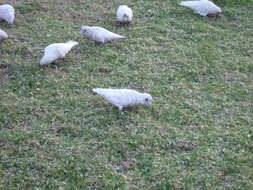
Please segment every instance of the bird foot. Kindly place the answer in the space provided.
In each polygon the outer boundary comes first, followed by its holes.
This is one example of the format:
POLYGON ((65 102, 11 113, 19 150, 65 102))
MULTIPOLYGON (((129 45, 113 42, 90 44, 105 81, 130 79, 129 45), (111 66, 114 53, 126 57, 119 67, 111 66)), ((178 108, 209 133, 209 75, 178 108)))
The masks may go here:
POLYGON ((117 20, 116 25, 118 27, 127 26, 131 23, 129 22, 123 23, 118 21, 117 20))

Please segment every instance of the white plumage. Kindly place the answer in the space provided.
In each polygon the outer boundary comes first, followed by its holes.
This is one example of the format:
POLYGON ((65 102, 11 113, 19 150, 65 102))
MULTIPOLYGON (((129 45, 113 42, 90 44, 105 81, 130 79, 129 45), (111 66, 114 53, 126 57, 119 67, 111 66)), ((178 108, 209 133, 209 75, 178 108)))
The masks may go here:
POLYGON ((96 26, 82 26, 81 29, 80 33, 89 39, 95 41, 97 45, 98 44, 103 44, 110 41, 120 39, 125 38, 125 37, 114 33, 109 31, 104 28, 96 26))
POLYGON ((152 101, 152 97, 150 94, 137 92, 137 91, 129 89, 114 89, 96 88, 92 90, 95 92, 104 98, 104 99, 112 104, 117 107, 121 111, 124 107, 138 105, 151 105, 152 101))
POLYGON ((131 8, 130 8, 126 5, 120 5, 117 10, 116 12, 117 22, 125 24, 128 23, 132 22, 133 18, 133 12, 131 8))
POLYGON ((69 41, 65 43, 56 43, 49 45, 45 48, 43 57, 41 58, 40 63, 41 65, 45 65, 49 64, 53 62, 59 58, 63 58, 74 46, 78 45, 78 42, 73 41, 69 41))
POLYGON ((7 39, 8 37, 7 33, 4 31, 0 29, 0 41, 3 40, 7 39))
POLYGON ((221 13, 221 11, 220 7, 219 7, 212 2, 208 0, 199 0, 195 1, 184 1, 178 4, 185 7, 187 7, 193 10, 193 12, 202 16, 206 16, 210 14, 214 14, 221 13))
POLYGON ((9 23, 7 24, 12 24, 14 21, 15 17, 14 13, 15 15, 15 11, 14 9, 11 5, 7 4, 3 4, 5 5, 1 5, 0 8, 0 20, 5 20, 5 21, 9 23))

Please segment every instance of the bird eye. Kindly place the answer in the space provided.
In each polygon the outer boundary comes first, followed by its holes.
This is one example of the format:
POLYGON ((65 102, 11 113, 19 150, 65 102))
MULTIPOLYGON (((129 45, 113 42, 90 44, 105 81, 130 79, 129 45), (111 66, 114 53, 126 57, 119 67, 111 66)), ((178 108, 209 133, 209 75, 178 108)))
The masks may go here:
POLYGON ((145 101, 148 101, 148 98, 145 98, 145 101))

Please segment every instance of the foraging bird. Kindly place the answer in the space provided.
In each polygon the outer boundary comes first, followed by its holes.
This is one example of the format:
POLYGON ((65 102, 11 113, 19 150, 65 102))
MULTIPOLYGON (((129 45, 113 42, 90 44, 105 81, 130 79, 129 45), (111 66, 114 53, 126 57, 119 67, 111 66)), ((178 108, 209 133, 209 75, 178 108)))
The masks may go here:
POLYGON ((104 98, 104 99, 112 104, 117 107, 121 111, 124 107, 138 105, 151 105, 152 101, 152 97, 150 94, 137 92, 137 91, 129 89, 114 89, 96 88, 92 91, 95 92, 104 98))
POLYGON ((42 65, 45 65, 49 64, 53 62, 59 58, 63 58, 73 47, 79 44, 78 42, 73 41, 69 41, 65 43, 57 43, 51 44, 46 47, 44 51, 44 54, 40 61, 41 66, 42 65))
POLYGON ((116 13, 117 22, 122 24, 126 24, 132 22, 133 18, 133 12, 131 8, 130 8, 126 5, 120 5, 117 10, 116 13))
POLYGON ((0 41, 3 40, 7 39, 8 37, 7 33, 4 31, 0 29, 0 41))
POLYGON ((89 39, 95 41, 96 44, 98 45, 103 44, 107 42, 114 40, 125 38, 125 37, 114 33, 109 31, 104 28, 96 26, 82 26, 81 29, 80 33, 89 39))
POLYGON ((184 1, 178 4, 185 7, 187 7, 193 10, 193 12, 202 16, 206 16, 210 14, 214 14, 221 13, 221 11, 220 7, 219 7, 212 2, 208 0, 199 0, 195 1, 184 1))
POLYGON ((8 24, 12 24, 14 21, 15 17, 14 13, 15 15, 15 11, 14 9, 11 5, 7 4, 3 4, 5 5, 1 5, 0 8, 0 20, 4 20, 8 22, 8 24))

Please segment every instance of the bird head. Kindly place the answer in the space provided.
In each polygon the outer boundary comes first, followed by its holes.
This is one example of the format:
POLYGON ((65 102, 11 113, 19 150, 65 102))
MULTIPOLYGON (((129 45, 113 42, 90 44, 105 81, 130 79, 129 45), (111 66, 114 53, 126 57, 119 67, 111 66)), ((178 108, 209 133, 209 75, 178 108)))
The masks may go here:
POLYGON ((124 14, 123 17, 123 21, 126 22, 130 22, 130 19, 128 15, 126 14, 124 14))
POLYGON ((153 100, 151 95, 147 93, 144 93, 144 104, 147 105, 151 105, 152 104, 152 100, 153 100))
POLYGON ((86 35, 89 29, 89 27, 87 26, 82 26, 80 32, 81 34, 86 35))

